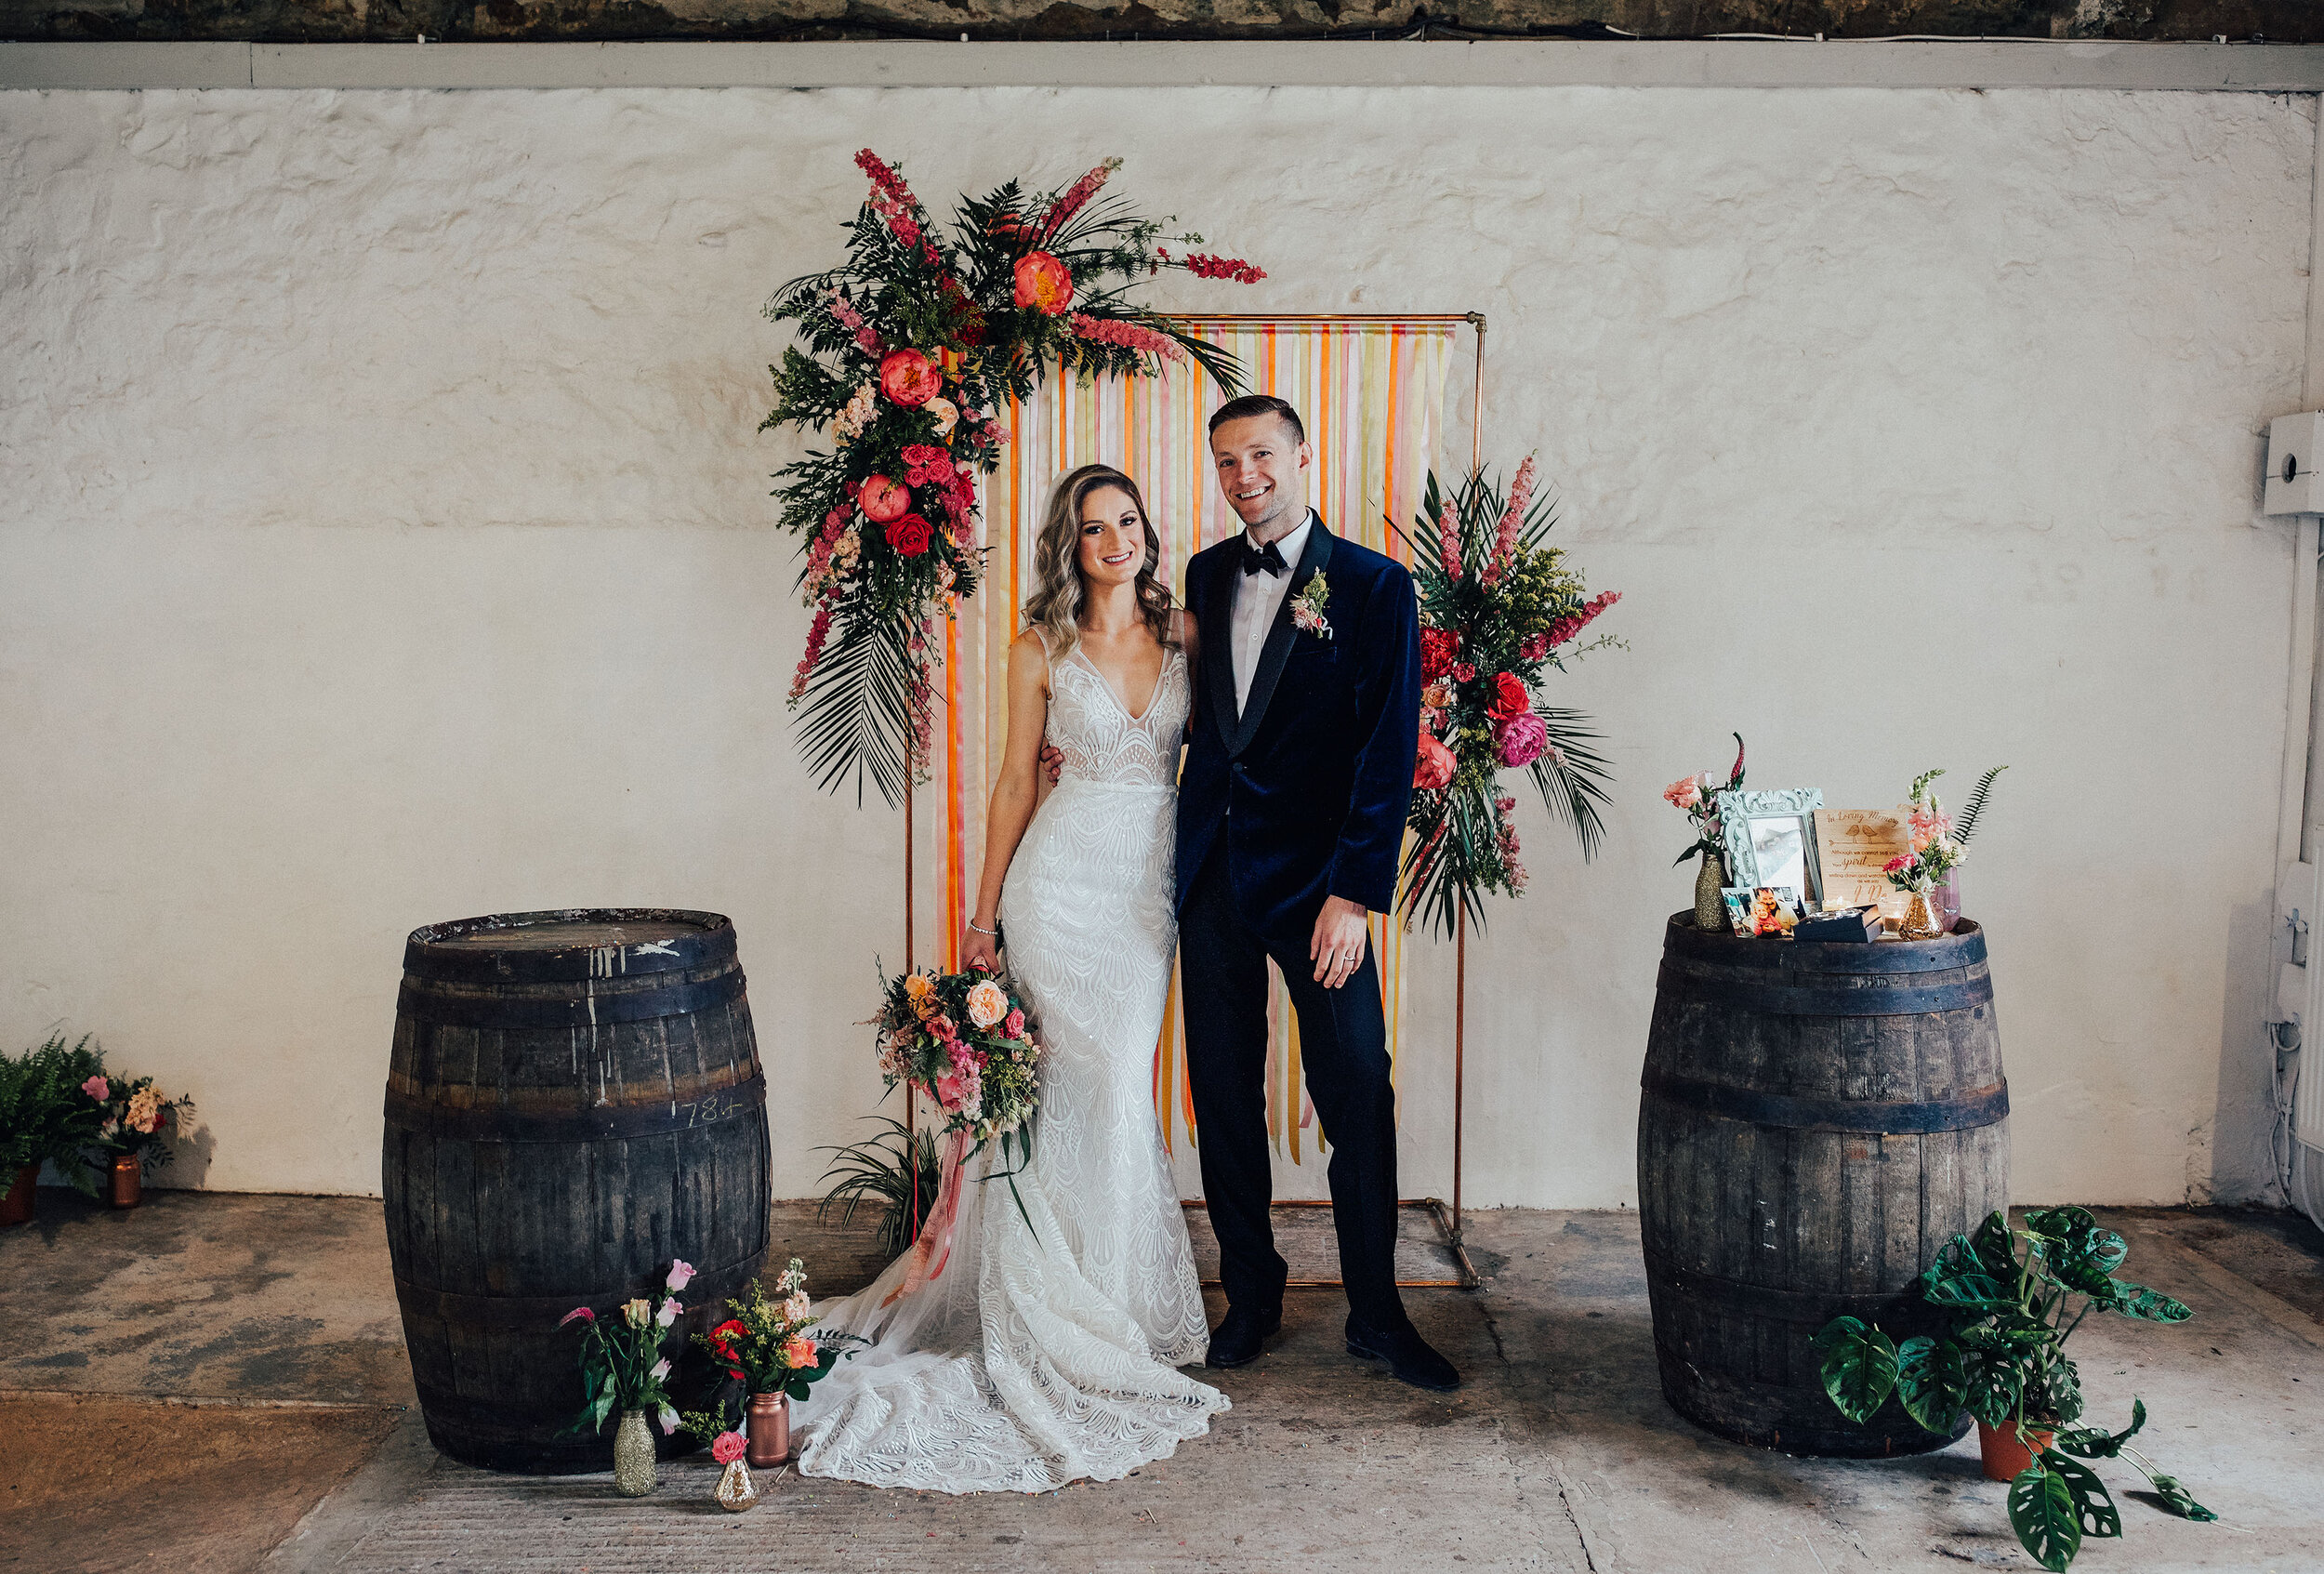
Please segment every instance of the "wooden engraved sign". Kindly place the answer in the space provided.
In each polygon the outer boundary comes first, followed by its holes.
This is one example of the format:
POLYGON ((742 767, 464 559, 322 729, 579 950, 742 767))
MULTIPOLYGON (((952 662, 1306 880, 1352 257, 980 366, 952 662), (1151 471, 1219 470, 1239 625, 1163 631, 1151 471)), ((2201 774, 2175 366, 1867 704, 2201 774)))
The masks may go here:
POLYGON ((1901 816, 1889 811, 1818 809, 1815 813, 1818 857, 1826 905, 1832 906, 1856 906, 1882 902, 1894 893, 1882 871, 1884 864, 1909 852, 1908 831, 1901 816))

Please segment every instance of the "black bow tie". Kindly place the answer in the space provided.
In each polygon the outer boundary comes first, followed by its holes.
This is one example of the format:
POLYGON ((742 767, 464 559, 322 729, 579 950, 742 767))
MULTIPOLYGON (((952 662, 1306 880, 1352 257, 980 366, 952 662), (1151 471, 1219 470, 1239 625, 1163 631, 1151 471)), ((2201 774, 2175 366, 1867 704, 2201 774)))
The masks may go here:
POLYGON ((1274 541, 1269 541, 1262 549, 1254 549, 1246 537, 1241 564, 1243 573, 1248 576, 1264 572, 1273 575, 1281 576, 1287 573, 1287 566, 1274 541))

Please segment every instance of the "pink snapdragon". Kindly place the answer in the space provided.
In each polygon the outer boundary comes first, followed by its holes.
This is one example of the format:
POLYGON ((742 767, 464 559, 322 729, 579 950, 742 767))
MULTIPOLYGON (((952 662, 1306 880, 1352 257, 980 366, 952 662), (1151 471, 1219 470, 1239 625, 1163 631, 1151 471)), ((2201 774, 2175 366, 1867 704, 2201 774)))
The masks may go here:
POLYGON ((1489 589, 1499 582, 1515 555, 1519 535, 1533 491, 1535 461, 1530 455, 1522 463, 1512 486, 1499 528, 1494 549, 1481 578, 1484 585, 1489 589))
POLYGON ((1546 632, 1548 645, 1552 648, 1569 642, 1593 620, 1621 599, 1621 591, 1605 591, 1585 602, 1578 613, 1558 619, 1546 632))
POLYGON ((830 295, 830 310, 833 316, 850 334, 859 348, 875 360, 884 357, 886 351, 883 342, 839 289, 835 286, 830 295))
POLYGON ((1444 505, 1437 524, 1440 545, 1440 559, 1443 571, 1448 579, 1455 581, 1461 579, 1463 568, 1461 558, 1459 523, 1455 503, 1448 498, 1444 505))
POLYGON ((1083 313, 1074 313, 1068 321, 1076 337, 1094 342, 1115 345, 1175 362, 1183 362, 1186 353, 1180 344, 1167 335, 1131 323, 1092 317, 1083 313))
POLYGON ((827 597, 820 602, 807 640, 805 651, 796 669, 789 694, 790 702, 796 703, 804 695, 810 680, 827 640, 833 609, 832 602, 827 597))
POLYGON ((1034 238, 1037 246, 1052 236, 1090 201, 1123 161, 1117 157, 1109 157, 1084 174, 1052 206, 1042 221, 1034 238))

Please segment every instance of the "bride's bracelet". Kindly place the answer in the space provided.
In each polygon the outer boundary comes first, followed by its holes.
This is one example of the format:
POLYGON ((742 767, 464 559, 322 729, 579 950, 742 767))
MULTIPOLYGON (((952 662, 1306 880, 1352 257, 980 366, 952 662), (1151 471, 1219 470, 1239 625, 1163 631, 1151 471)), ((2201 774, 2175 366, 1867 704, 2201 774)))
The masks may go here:
POLYGON ((967 921, 967 927, 972 931, 997 939, 998 935, 997 928, 988 930, 975 924, 972 918, 967 921))

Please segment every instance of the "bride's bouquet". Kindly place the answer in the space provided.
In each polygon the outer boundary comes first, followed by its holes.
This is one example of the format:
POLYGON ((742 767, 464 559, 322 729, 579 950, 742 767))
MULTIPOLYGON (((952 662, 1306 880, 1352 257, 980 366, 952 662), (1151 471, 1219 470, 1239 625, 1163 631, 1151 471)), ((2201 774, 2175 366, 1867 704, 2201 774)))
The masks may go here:
POLYGON ((886 980, 883 1007, 872 1022, 878 1030, 879 1066, 888 1090, 905 1083, 925 1094, 944 1115, 944 1148, 937 1197, 908 1255, 907 1272, 888 1302, 941 1275, 948 1253, 965 1162, 996 1141, 1005 1168, 986 1177, 1006 1179, 1021 1215, 1025 1212, 1013 1178, 1031 1156, 1032 1126, 1038 1104, 1037 1063, 1040 1053, 1022 1002, 1000 977, 979 968, 952 975, 915 971, 886 980))

